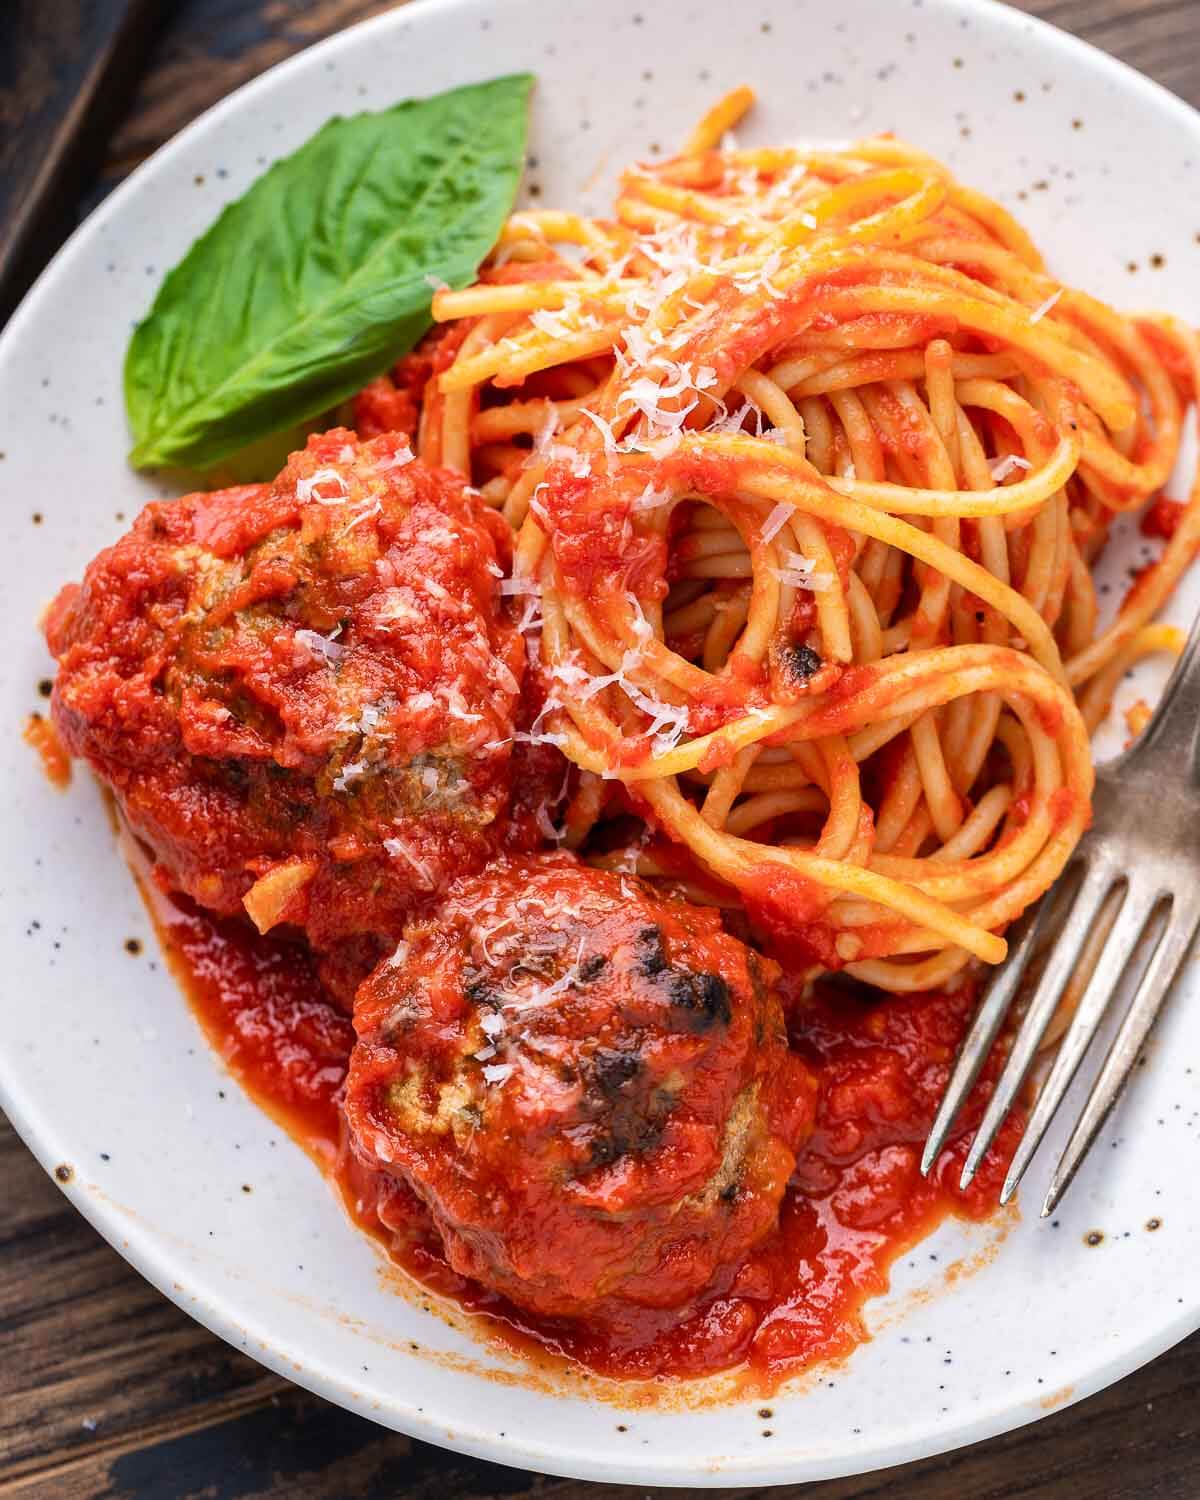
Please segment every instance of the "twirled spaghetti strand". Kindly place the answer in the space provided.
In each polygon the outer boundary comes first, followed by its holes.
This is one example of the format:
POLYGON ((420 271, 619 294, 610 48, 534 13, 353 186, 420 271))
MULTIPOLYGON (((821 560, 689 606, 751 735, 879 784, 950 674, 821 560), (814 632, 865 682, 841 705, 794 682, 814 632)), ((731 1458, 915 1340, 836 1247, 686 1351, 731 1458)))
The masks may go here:
POLYGON ((613 221, 548 211, 515 214, 478 285, 434 298, 445 332, 423 406, 420 454, 463 471, 518 530, 511 592, 547 693, 529 736, 556 744, 578 769, 559 837, 603 864, 673 881, 694 897, 744 909, 756 932, 815 967, 836 967, 897 993, 947 982, 972 958, 999 961, 1006 926, 1060 874, 1087 822, 1093 777, 1087 737, 1128 665, 1147 651, 1178 649, 1178 632, 1150 623, 1200 545, 1200 489, 1194 490, 1161 557, 1101 632, 1091 568, 1113 516, 1159 496, 1174 465, 1200 362, 1194 332, 1169 319, 1130 319, 1050 278, 1027 235, 999 205, 957 183, 933 158, 888 138, 837 151, 739 148, 727 135, 752 100, 743 89, 716 104, 678 157, 624 174, 613 221))

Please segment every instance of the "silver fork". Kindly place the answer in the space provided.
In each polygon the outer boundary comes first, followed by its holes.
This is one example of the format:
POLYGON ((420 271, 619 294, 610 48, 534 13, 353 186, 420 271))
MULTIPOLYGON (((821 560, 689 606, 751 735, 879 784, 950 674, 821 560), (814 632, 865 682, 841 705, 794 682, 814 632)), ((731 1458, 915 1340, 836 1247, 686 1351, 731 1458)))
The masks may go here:
POLYGON ((1010 953, 993 975, 960 1052, 926 1145, 921 1170, 928 1175, 981 1069, 1047 925, 1047 916, 1072 871, 1081 877, 1077 890, 1065 903, 1062 922, 964 1164, 960 1185, 967 1187, 1017 1098, 1066 985, 1086 956, 1081 996, 1029 1118, 1000 1193, 1002 1205, 1012 1197, 1077 1071, 1116 992, 1134 950, 1146 939, 1149 950, 1140 980, 1051 1179, 1041 1216, 1054 1210, 1120 1096, 1200 923, 1200 628, 1199 618, 1153 717, 1132 749, 1097 769, 1092 822, 1058 884, 1009 931, 1010 953), (1115 918, 1096 953, 1101 921, 1116 906, 1115 918))

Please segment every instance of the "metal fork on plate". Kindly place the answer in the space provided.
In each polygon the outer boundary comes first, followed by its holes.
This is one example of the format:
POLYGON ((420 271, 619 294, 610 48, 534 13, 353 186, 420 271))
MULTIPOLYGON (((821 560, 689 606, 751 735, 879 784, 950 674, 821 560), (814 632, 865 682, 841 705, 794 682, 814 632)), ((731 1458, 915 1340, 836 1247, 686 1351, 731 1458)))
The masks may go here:
POLYGON ((958 1057, 926 1145, 921 1172, 929 1173, 982 1067, 1035 951, 1044 947, 1048 912, 1062 905, 1062 923, 1011 1043, 1011 1049, 966 1157, 960 1182, 967 1186, 1016 1100, 1068 983, 1082 990, 1003 1183, 1000 1202, 1012 1197, 1095 1036, 1135 950, 1146 966, 1052 1177, 1041 1215, 1052 1213, 1119 1098, 1200 923, 1200 629, 1198 620, 1155 714, 1132 749, 1097 769, 1092 822, 1058 884, 1009 931, 1010 953, 994 973, 958 1057), (1080 879, 1073 896, 1055 900, 1072 874, 1080 879))

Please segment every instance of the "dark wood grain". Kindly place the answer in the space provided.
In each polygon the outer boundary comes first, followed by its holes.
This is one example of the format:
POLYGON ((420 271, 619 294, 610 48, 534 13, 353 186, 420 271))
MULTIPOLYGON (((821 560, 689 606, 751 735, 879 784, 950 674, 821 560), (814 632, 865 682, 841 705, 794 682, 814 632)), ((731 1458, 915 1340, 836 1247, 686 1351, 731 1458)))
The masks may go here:
POLYGON ((5 1186, 5 1207, 0 1222, 0 1387, 0 1494, 27 1476, 58 1465, 70 1466, 79 1453, 102 1459, 161 1436, 177 1434, 184 1423, 209 1425, 264 1403, 285 1388, 287 1383, 221 1342, 184 1315, 127 1266, 76 1214, 5 1122, 0 1137, 0 1180, 5 1186))
POLYGON ((126 106, 167 8, 166 0, 7 0, 0 8, 0 326, 58 245, 74 226, 82 191, 103 158, 111 129, 126 106))
MULTIPOLYGON (((285 56, 351 23, 394 7, 396 0, 214 0, 182 0, 177 21, 162 38, 129 115, 113 136, 105 169, 108 180, 125 173, 201 111, 285 56)), ((1200 106, 1200 26, 1197 0, 1014 0, 1016 7, 1041 16, 1111 51, 1191 102, 1200 106)))
MULTIPOLYGON (((92 1232, 0 1119, 0 1178, 6 1189, 0 1234, 0 1500, 369 1500, 482 1500, 525 1493, 543 1500, 635 1500, 674 1492, 548 1479, 455 1455, 389 1432, 297 1389, 210 1335, 159 1295, 92 1232)), ((1016 1433, 928 1461, 853 1479, 767 1491, 726 1490, 726 1497, 768 1493, 785 1500, 946 1500, 1194 1500, 1200 1493, 1200 1340, 1199 1335, 1106 1392, 1016 1433)))
MULTIPOLYGON (((79 1217, 0 1119, 0 1500, 384 1500, 483 1500, 506 1495, 536 1495, 541 1500, 630 1500, 681 1493, 553 1480, 463 1458, 392 1434, 292 1387, 201 1329, 145 1283, 79 1217)), ((1200 1340, 1198 1335, 1108 1391, 1017 1433, 925 1462, 855 1479, 771 1491, 725 1490, 725 1496, 771 1495, 829 1500, 1196 1500, 1200 1495, 1200 1340)), ((194 115, 277 60, 342 26, 389 7, 380 0, 178 0, 128 112, 105 144, 103 166, 72 212, 93 200, 194 115)), ((1095 42, 1200 106, 1200 0, 1018 0, 1020 6, 1095 42)), ((29 0, 45 17, 72 5, 95 12, 119 0, 29 0)), ((0 152, 10 122, 0 112, 0 152)))
POLYGON ((121 176, 203 110, 283 58, 353 23, 394 7, 404 0, 252 0, 183 0, 177 22, 162 38, 128 116, 112 138, 105 176, 121 176))
POLYGON ((1011 4, 1076 34, 1115 55, 1192 103, 1200 107, 1200 7, 1195 0, 1008 0, 1011 4))

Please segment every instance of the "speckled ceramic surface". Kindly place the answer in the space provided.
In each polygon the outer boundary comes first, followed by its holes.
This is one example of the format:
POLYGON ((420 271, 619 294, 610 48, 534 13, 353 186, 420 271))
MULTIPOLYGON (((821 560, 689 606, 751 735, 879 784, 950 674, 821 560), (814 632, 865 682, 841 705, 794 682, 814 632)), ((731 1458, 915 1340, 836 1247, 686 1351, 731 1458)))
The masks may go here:
MULTIPOLYGON (((10 642, 0 661, 3 784, 0 927, 5 979, 0 1095, 18 1128, 76 1205, 143 1273, 196 1317, 267 1364, 343 1405, 418 1436, 512 1464, 595 1478, 702 1486, 814 1479, 908 1460, 1027 1422, 1124 1374, 1200 1324, 1198 1163, 1200 980, 1193 967, 1111 1129, 1053 1223, 1035 1217, 1046 1164, 1034 1168, 1021 1222, 944 1229, 897 1264, 892 1294, 868 1309, 874 1338, 845 1363, 777 1394, 702 1410, 625 1408, 595 1380, 561 1388, 523 1376, 397 1289, 302 1153, 245 1099, 208 1050, 163 965, 94 787, 80 774, 67 794, 53 792, 18 732, 50 667, 33 622, 47 600, 156 490, 126 469, 119 369, 127 335, 163 274, 229 198, 331 115, 524 67, 539 74, 527 192, 544 203, 601 204, 610 174, 628 157, 669 148, 720 89, 748 80, 762 95, 746 140, 835 139, 893 127, 1020 212, 1059 272, 1125 307, 1154 303, 1200 322, 1200 116, 1124 68, 1016 12, 966 0, 700 0, 609 0, 602 6, 534 0, 426 0, 348 32, 271 72, 203 117, 107 200, 51 266, 0 341, 0 530, 10 642)), ((1110 560, 1113 578, 1141 558, 1133 533, 1110 560)), ((1172 612, 1184 621, 1200 597, 1196 588, 1172 612)))

